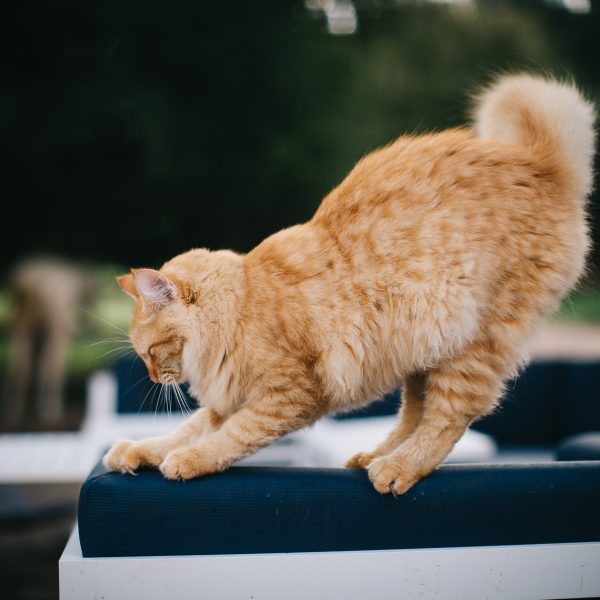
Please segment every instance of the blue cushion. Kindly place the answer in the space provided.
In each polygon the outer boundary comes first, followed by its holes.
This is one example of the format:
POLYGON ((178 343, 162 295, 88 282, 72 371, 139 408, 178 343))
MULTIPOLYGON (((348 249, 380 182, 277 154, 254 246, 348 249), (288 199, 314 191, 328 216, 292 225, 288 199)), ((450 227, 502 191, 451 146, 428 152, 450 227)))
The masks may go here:
POLYGON ((137 477, 108 472, 99 464, 82 487, 78 511, 80 544, 84 557, 285 552, 387 549, 600 541, 600 521, 597 510, 600 505, 600 462, 443 466, 401 497, 381 496, 373 490, 363 470, 256 467, 234 467, 226 472, 185 482, 166 481, 158 471, 144 470, 137 477))
POLYGON ((506 444, 553 444, 563 437, 561 434, 562 422, 561 418, 564 395, 563 382, 566 365, 560 361, 543 361, 530 364, 517 379, 507 382, 505 393, 498 408, 492 413, 475 422, 472 428, 491 435, 499 442, 506 444))
POLYGON ((562 461, 586 461, 584 460, 600 461, 600 431, 595 432, 590 432, 573 436, 564 441, 559 447, 557 453, 557 460, 562 461))
POLYGON ((562 437, 595 430, 600 431, 600 361, 581 361, 565 363, 565 375, 563 383, 562 423, 562 437))

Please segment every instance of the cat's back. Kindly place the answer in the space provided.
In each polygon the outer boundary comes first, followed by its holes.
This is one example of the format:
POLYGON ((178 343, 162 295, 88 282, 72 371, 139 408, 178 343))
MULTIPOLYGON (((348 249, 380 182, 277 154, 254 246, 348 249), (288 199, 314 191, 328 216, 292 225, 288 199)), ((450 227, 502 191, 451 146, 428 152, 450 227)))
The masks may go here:
POLYGON ((450 278, 472 281, 483 278, 500 258, 496 250, 505 230, 514 229, 519 212, 531 212, 536 177, 535 166, 525 149, 480 140, 468 129, 452 129, 443 132, 403 138, 364 157, 340 185, 327 196, 309 222, 280 231, 266 239, 245 257, 246 266, 258 278, 267 277, 270 296, 280 288, 283 296, 294 298, 297 292, 320 305, 333 295, 346 297, 369 296, 369 306, 376 301, 370 297, 381 289, 386 299, 393 288, 400 294, 413 293, 429 297, 450 278), (523 180, 532 181, 532 186, 522 186, 523 180), (499 194, 507 197, 499 202, 499 194))
POLYGON ((377 220, 388 217, 401 217, 405 222, 412 218, 420 221, 425 218, 447 217, 444 211, 450 209, 463 215, 488 210, 486 202, 493 196, 511 190, 519 197, 527 194, 527 186, 510 190, 515 183, 523 183, 523 179, 530 179, 533 185, 544 165, 536 164, 535 157, 523 146, 479 139, 469 128, 457 128, 418 136, 402 136, 393 143, 368 154, 358 162, 343 182, 323 200, 312 221, 326 227, 336 227, 341 230, 362 225, 369 227, 377 220))
POLYGON ((525 241, 542 237, 549 249, 576 235, 585 216, 577 204, 566 201, 560 168, 523 144, 478 138, 471 129, 461 128, 418 136, 403 136, 393 143, 366 156, 356 165, 343 182, 326 197, 310 223, 334 237, 337 247, 350 254, 364 266, 376 269, 391 268, 411 272, 413 264, 427 265, 432 269, 443 269, 450 263, 477 263, 485 272, 501 263, 518 259, 525 241), (557 222, 572 224, 558 227, 557 222))

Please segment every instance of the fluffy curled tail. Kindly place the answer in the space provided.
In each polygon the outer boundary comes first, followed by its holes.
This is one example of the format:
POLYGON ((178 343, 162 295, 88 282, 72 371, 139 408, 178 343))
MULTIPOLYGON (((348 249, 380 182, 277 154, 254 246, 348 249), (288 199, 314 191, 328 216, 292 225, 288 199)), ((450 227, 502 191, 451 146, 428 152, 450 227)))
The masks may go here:
POLYGON ((545 158, 565 169, 572 183, 576 195, 583 199, 591 192, 593 177, 593 161, 595 138, 594 126, 595 118, 594 108, 573 85, 539 77, 522 74, 502 77, 478 95, 475 111, 475 129, 479 137, 519 143, 533 147, 545 158))

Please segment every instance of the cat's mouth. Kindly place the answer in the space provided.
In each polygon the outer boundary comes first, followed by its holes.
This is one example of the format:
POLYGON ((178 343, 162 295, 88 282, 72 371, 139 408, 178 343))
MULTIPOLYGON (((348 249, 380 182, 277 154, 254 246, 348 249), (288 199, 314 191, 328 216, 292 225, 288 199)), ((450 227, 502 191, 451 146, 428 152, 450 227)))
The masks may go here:
POLYGON ((181 377, 181 374, 172 372, 162 372, 157 378, 156 383, 160 383, 165 385, 174 384, 179 384, 184 383, 181 377))

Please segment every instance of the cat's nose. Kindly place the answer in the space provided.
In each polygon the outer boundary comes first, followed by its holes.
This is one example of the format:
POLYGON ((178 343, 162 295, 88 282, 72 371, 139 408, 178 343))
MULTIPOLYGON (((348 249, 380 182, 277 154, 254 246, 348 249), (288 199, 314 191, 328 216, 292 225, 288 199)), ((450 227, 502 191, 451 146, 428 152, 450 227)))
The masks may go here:
POLYGON ((159 382, 159 378, 157 375, 156 371, 150 366, 148 366, 148 373, 150 378, 154 383, 158 383, 159 382))

